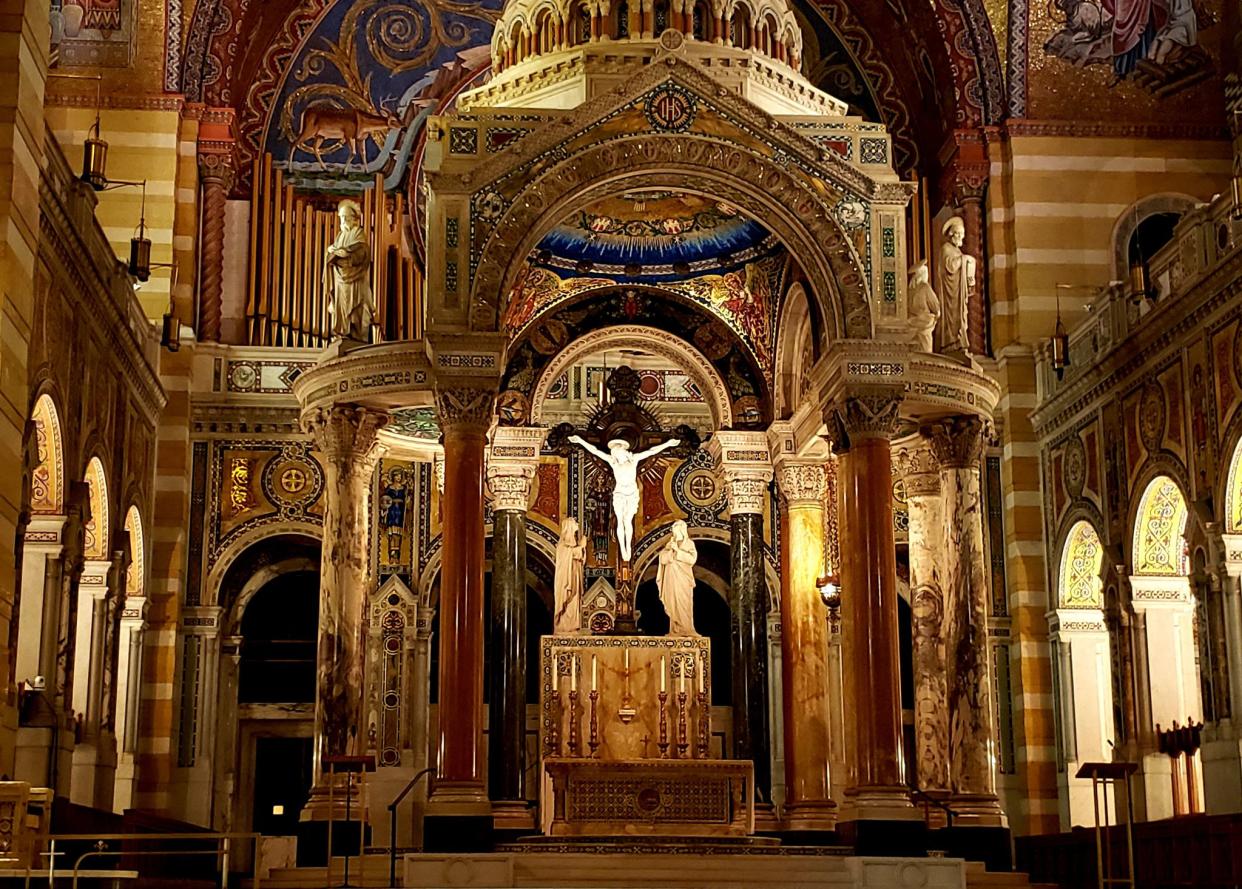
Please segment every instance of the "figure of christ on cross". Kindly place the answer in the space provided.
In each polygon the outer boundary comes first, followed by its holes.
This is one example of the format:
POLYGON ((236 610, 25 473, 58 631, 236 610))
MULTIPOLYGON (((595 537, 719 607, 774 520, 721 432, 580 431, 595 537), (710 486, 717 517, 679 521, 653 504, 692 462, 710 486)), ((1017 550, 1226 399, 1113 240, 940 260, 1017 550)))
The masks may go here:
POLYGON ((602 451, 577 435, 569 436, 568 441, 579 445, 596 457, 609 465, 614 477, 613 505, 617 526, 616 530, 621 562, 626 564, 630 561, 634 519, 639 505, 640 494, 637 482, 638 462, 681 444, 679 439, 671 439, 647 450, 635 453, 631 451, 629 443, 621 438, 608 441, 608 453, 602 451))

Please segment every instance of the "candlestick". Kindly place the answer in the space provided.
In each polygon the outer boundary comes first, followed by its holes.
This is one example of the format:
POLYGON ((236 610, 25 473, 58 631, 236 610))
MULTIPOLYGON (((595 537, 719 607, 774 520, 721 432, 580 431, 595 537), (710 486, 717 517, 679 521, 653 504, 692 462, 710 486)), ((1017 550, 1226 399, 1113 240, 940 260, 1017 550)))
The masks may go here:
POLYGON ((660 693, 666 693, 666 659, 664 655, 662 655, 660 661, 660 693))
POLYGON ((677 744, 678 758, 684 758, 688 747, 687 732, 688 713, 687 704, 687 694, 684 689, 678 692, 678 739, 677 744))
POLYGON ((600 743, 597 713, 597 706, 599 698, 599 691, 593 690, 589 693, 590 707, 589 730, 588 744, 590 749, 590 756, 595 757, 600 743))
POLYGON ((563 717, 563 705, 559 691, 555 691, 550 704, 551 712, 551 724, 548 736, 548 756, 561 756, 561 725, 563 717))
POLYGON ((710 730, 710 704, 706 692, 701 688, 698 697, 697 752, 698 758, 705 759, 708 753, 710 730))
POLYGON ((597 656, 593 653, 591 662, 592 668, 592 680, 591 689, 594 693, 597 689, 597 680, 598 676, 597 667, 598 667, 597 660, 597 656))
POLYGON ((658 744, 661 758, 667 758, 669 744, 668 737, 667 714, 667 703, 668 693, 662 689, 658 696, 659 704, 659 737, 658 744))
POLYGON ((580 755, 580 735, 578 721, 578 703, 579 693, 574 687, 569 694, 569 738, 568 743, 570 756, 576 757, 580 755))

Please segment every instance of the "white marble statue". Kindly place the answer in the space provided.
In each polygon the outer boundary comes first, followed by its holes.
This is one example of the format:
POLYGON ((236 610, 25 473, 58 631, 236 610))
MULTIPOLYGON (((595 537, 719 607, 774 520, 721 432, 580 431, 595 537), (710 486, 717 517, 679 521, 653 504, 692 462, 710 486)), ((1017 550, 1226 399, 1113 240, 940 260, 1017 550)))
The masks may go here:
POLYGON ((661 601, 670 620, 669 634, 674 636, 699 635, 695 630, 693 618, 693 595, 695 584, 693 569, 697 559, 697 550, 688 533, 688 528, 685 521, 679 520, 672 524, 671 539, 659 553, 658 560, 657 585, 661 601))
POLYGON ((911 273, 908 288, 908 316, 910 327, 914 334, 914 347, 923 352, 933 352, 933 335, 936 324, 940 316, 940 302, 930 283, 930 272, 926 261, 915 266, 911 273))
POLYGON ((614 476, 613 506, 617 525, 616 529, 621 561, 627 564, 630 560, 634 518, 638 509, 640 494, 637 482, 637 468, 640 461, 680 444, 679 439, 671 439, 645 451, 632 453, 628 441, 615 439, 608 442, 608 453, 603 452, 575 434, 567 440, 580 446, 609 465, 614 476))
POLYGON ((554 633, 558 635, 570 635, 579 633, 581 629, 581 605, 583 593, 586 543, 575 518, 569 516, 563 520, 555 554, 554 593, 555 612, 554 621, 554 633))
POLYGON ((970 296, 976 285, 977 259, 961 250, 965 237, 965 224, 961 217, 955 216, 947 220, 942 227, 942 233, 945 239, 942 245, 938 281, 938 291, 941 301, 941 311, 938 328, 938 341, 942 352, 965 352, 968 344, 967 330, 970 296))
POLYGON ((333 339, 343 338, 365 343, 370 341, 375 312, 375 305, 370 279, 372 262, 370 247, 361 223, 361 209, 356 201, 345 199, 338 204, 339 234, 327 250, 324 274, 324 287, 328 290, 333 339))

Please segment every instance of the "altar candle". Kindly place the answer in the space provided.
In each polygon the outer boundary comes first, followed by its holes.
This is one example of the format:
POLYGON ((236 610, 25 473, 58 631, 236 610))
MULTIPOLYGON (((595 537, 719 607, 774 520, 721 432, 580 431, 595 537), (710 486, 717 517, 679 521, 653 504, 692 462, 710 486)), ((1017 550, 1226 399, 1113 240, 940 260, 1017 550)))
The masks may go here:
POLYGON ((571 692, 577 692, 577 675, 579 663, 579 657, 575 653, 571 666, 571 692))
POLYGON ((552 660, 552 667, 551 688, 554 693, 558 691, 559 667, 555 655, 552 660))
POLYGON ((705 687, 705 662, 700 662, 698 665, 698 693, 703 695, 705 687))
POLYGON ((623 650, 624 660, 624 673, 628 678, 630 665, 629 651, 628 647, 623 650))
POLYGON ((683 668, 679 675, 679 693, 685 693, 685 677, 687 666, 683 660, 683 668))
POLYGON ((597 656, 593 654, 592 657, 592 680, 591 691, 597 691, 597 656))
POLYGON ((661 656, 660 667, 660 689, 661 693, 666 692, 666 660, 664 656, 661 656))

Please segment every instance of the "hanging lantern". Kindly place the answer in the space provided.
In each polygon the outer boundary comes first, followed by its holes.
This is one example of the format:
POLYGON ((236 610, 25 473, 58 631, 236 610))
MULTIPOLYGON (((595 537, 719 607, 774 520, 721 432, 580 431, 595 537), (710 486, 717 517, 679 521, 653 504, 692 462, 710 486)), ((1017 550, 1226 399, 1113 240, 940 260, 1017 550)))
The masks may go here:
POLYGON ((179 320, 174 313, 170 311, 163 316, 163 323, 161 337, 161 346, 171 352, 179 352, 180 344, 180 325, 179 320))
POLYGON ((106 166, 109 144, 100 137, 99 123, 97 119, 83 145, 83 165, 81 179, 97 191, 103 190, 107 186, 106 166))
POLYGON ((1145 261, 1140 257, 1136 257, 1131 260, 1129 268, 1129 295, 1131 299, 1137 302, 1150 295, 1150 287, 1149 270, 1145 261))
POLYGON ((1069 338, 1059 313, 1059 307, 1053 336, 1051 340, 1052 366, 1058 380, 1063 379, 1065 369, 1070 365, 1069 338))
POLYGON ((145 282, 149 279, 151 270, 150 261, 152 245, 150 239, 145 236, 145 225, 141 222, 137 233, 131 240, 128 272, 140 282, 145 282))
POLYGON ((1233 205, 1231 214, 1233 219, 1242 219, 1242 157, 1235 164, 1235 171, 1232 177, 1232 195, 1233 205))

